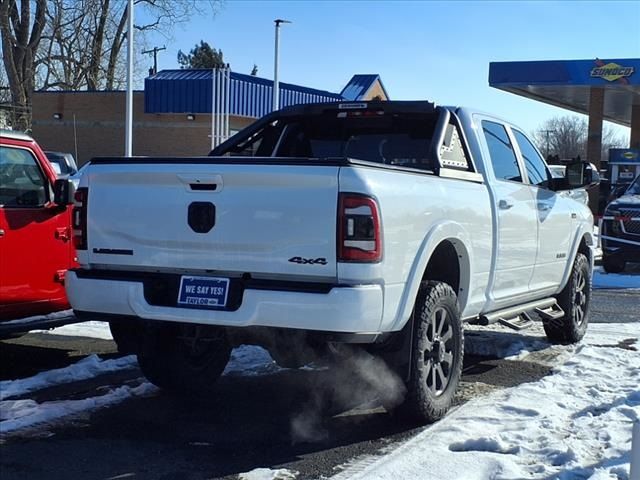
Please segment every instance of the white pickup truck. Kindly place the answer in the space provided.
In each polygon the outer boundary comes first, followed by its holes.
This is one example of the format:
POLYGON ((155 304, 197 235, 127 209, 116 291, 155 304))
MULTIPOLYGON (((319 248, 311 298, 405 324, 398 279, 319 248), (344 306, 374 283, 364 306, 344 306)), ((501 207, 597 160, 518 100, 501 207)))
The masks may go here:
POLYGON ((568 166, 566 178, 553 179, 539 152, 520 129, 498 118, 461 108, 438 107, 428 102, 320 103, 273 112, 219 146, 205 158, 96 158, 84 172, 75 196, 74 232, 80 267, 67 273, 68 299, 79 317, 109 320, 119 346, 137 352, 143 373, 164 389, 209 390, 223 370, 233 347, 243 343, 263 345, 282 366, 299 366, 343 343, 359 343, 371 352, 383 354, 406 382, 405 409, 424 421, 435 421, 447 411, 459 381, 463 358, 463 322, 487 325, 498 321, 518 329, 540 318, 550 341, 579 342, 587 328, 594 246, 592 214, 585 205, 570 198, 566 191, 591 185, 592 171, 586 162, 568 166))

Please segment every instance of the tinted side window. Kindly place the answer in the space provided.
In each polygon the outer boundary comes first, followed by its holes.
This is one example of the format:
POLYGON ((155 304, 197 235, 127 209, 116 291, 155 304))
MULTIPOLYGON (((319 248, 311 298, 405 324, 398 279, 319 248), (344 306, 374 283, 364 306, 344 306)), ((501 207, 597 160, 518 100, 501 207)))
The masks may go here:
POLYGON ((47 183, 34 156, 27 150, 2 146, 0 150, 0 206, 11 207, 33 207, 45 205, 48 197, 47 188, 47 183))
POLYGON ((529 140, 519 131, 512 129, 517 142, 521 151, 530 184, 548 188, 548 173, 547 168, 543 160, 529 140))
POLYGON ((522 177, 515 153, 506 131, 502 125, 488 121, 482 121, 482 126, 489 150, 492 164, 495 175, 497 179, 522 182, 522 177))

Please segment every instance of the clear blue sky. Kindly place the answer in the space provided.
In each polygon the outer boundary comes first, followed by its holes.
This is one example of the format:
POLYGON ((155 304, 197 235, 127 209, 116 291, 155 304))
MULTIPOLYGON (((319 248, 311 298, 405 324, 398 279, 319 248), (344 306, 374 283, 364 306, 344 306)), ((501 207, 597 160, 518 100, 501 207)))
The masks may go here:
POLYGON ((498 61, 610 58, 640 58, 640 1, 544 1, 532 2, 510 1, 424 1, 237 1, 227 0, 215 16, 200 16, 175 29, 173 39, 151 38, 151 44, 166 45, 167 50, 159 54, 159 69, 178 68, 176 57, 178 49, 188 52, 200 39, 221 50, 234 71, 249 73, 254 63, 258 65, 259 75, 269 79, 273 77, 274 18, 284 18, 294 22, 282 27, 280 73, 281 81, 338 92, 355 73, 379 73, 391 99, 428 99, 440 104, 472 106, 508 118, 530 132, 548 118, 569 112, 488 87, 489 62, 498 61))

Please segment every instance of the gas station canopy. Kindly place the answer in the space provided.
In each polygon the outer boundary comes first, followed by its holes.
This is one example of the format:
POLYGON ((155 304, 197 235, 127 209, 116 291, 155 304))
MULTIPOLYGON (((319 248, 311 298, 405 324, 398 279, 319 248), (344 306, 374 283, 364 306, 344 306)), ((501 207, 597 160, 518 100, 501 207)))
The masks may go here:
POLYGON ((640 109, 640 59, 620 59, 604 60, 596 59, 592 60, 528 61, 506 62, 491 62, 489 72, 489 84, 493 87, 535 100, 588 115, 591 91, 594 87, 604 90, 604 107, 602 113, 604 119, 628 127, 632 125, 632 110, 640 109))

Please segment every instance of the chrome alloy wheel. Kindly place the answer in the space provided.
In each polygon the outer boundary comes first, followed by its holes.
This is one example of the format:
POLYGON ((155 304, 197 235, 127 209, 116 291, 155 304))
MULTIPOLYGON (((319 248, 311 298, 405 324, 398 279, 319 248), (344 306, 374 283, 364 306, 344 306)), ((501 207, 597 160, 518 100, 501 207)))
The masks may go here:
POLYGON ((453 334, 453 329, 451 324, 450 315, 443 306, 434 310, 429 319, 429 326, 426 331, 425 351, 423 352, 425 380, 428 388, 434 396, 438 396, 442 394, 446 388, 450 380, 453 369, 453 363, 454 359, 453 354, 454 347, 453 334))
POLYGON ((587 303, 587 290, 588 284, 583 271, 579 270, 577 273, 574 296, 573 320, 577 326, 581 326, 585 319, 585 315, 587 303))

